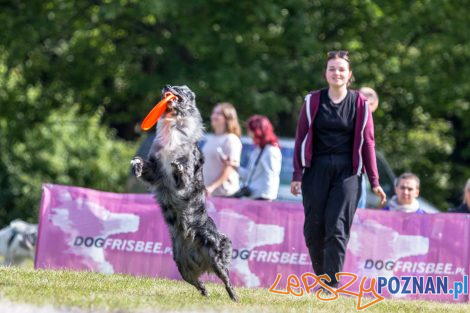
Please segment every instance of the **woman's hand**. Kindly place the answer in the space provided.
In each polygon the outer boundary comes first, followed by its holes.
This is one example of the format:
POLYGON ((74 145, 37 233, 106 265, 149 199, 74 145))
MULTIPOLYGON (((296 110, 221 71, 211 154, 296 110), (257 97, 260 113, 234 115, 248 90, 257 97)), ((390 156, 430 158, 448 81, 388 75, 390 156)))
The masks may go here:
POLYGON ((210 185, 205 188, 205 193, 207 197, 210 197, 213 192, 216 188, 212 185, 210 185))
POLYGON ((296 196, 300 194, 301 194, 301 182, 299 181, 293 181, 291 184, 291 193, 296 196))
POLYGON ((224 165, 225 167, 230 166, 236 169, 238 168, 238 163, 234 161, 233 161, 227 156, 226 155, 222 156, 218 155, 220 156, 220 159, 224 165))
POLYGON ((385 193, 381 187, 382 186, 376 186, 378 187, 374 187, 372 190, 380 199, 380 207, 383 207, 385 204, 387 200, 387 197, 385 193))

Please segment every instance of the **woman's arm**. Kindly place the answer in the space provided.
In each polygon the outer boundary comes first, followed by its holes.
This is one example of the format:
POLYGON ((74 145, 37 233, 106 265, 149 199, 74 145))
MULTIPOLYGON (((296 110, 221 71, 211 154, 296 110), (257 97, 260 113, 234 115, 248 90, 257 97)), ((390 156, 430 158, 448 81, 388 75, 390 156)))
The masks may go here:
POLYGON ((379 178, 376 159, 375 147, 374 126, 372 114, 369 110, 368 112, 367 120, 364 132, 364 141, 362 149, 362 155, 365 167, 370 184, 372 188, 379 186, 379 178))
POLYGON ((372 190, 380 199, 380 206, 383 206, 386 202, 386 195, 380 185, 376 159, 375 146, 374 127, 372 113, 371 111, 368 111, 367 123, 364 132, 364 143, 362 151, 363 160, 372 190))
POLYGON ((235 171, 234 167, 230 165, 226 164, 222 171, 221 175, 213 182, 210 185, 206 186, 206 190, 208 195, 212 194, 213 191, 223 184, 223 182, 225 182, 233 171, 235 171))
POLYGON ((224 161, 224 166, 220 174, 217 179, 216 179, 206 187, 207 194, 209 195, 216 189, 224 183, 235 170, 239 167, 240 163, 242 144, 240 140, 236 135, 232 134, 228 134, 226 142, 222 148, 224 153, 227 157, 227 160, 224 161))
POLYGON ((295 139, 295 144, 294 148, 293 161, 294 169, 292 181, 295 182, 301 182, 302 172, 303 168, 301 160, 301 150, 302 142, 307 134, 308 133, 309 125, 307 114, 306 106, 310 104, 305 101, 304 102, 299 115, 297 127, 295 139))

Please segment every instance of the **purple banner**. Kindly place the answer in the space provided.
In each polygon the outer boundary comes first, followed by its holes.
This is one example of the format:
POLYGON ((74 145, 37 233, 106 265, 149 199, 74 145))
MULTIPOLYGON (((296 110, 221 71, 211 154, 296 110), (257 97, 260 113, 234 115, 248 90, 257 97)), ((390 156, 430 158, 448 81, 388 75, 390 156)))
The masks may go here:
MULTIPOLYGON (((43 191, 35 268, 88 270, 106 273, 119 273, 176 279, 181 278, 172 259, 170 237, 158 206, 151 194, 117 194, 82 188, 47 184, 43 186, 43 191)), ((470 215, 446 214, 421 215, 371 210, 358 210, 353 225, 344 271, 358 275, 360 280, 347 289, 357 292, 361 278, 365 276, 369 278, 381 276, 385 278, 409 276, 424 277, 447 277, 449 288, 456 282, 463 282, 469 270, 470 215)), ((283 275, 275 289, 285 289, 287 277, 292 274, 300 278, 303 273, 313 272, 303 237, 303 206, 299 203, 254 201, 223 198, 209 198, 207 203, 208 211, 220 230, 228 235, 233 244, 231 279, 236 286, 269 288, 275 281, 278 274, 283 275)), ((397 294, 392 296, 408 299, 425 299, 453 301, 450 294, 397 294)), ((468 295, 461 295, 457 301, 463 302, 468 301, 468 295)), ((387 297, 392 295, 385 289, 382 294, 387 297)), ((211 276, 209 280, 218 281, 211 276)))

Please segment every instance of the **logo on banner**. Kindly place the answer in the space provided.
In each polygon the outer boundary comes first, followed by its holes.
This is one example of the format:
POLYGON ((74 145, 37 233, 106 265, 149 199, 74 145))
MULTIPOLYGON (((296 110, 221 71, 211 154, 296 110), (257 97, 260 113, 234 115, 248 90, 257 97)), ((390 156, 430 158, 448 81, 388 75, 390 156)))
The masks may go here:
POLYGON ((308 272, 302 275, 300 279, 294 274, 289 275, 287 279, 286 290, 279 290, 275 289, 283 275, 278 274, 275 281, 268 291, 277 294, 288 295, 290 294, 299 297, 311 293, 317 286, 316 295, 317 299, 323 301, 334 301, 342 294, 357 297, 357 304, 356 309, 360 311, 370 307, 384 300, 382 294, 385 288, 392 294, 421 294, 444 295, 453 295, 453 300, 458 300, 460 295, 468 295, 468 275, 463 276, 463 281, 454 281, 452 288, 448 283, 448 277, 444 276, 432 277, 433 276, 423 277, 413 277, 409 276, 401 277, 385 277, 371 278, 370 282, 368 286, 366 284, 368 277, 364 276, 361 280, 359 288, 359 292, 354 292, 347 289, 359 279, 357 274, 345 272, 337 273, 336 278, 338 282, 344 277, 349 277, 350 279, 345 285, 337 289, 327 285, 324 281, 331 282, 331 278, 326 274, 318 276, 308 272), (362 306, 362 301, 364 294, 372 293, 376 299, 362 306), (323 298, 321 295, 324 289, 332 296, 323 298))
POLYGON ((52 208, 50 218, 53 225, 57 227, 66 235, 69 248, 67 252, 76 255, 83 257, 97 266, 99 271, 105 273, 115 273, 113 264, 106 259, 105 252, 102 246, 105 242, 104 238, 114 235, 120 234, 133 233, 139 229, 140 220, 139 216, 129 213, 117 213, 111 212, 101 205, 85 198, 73 198, 70 193, 64 190, 58 196, 60 203, 52 208), (84 234, 89 236, 74 236, 74 234, 84 234))

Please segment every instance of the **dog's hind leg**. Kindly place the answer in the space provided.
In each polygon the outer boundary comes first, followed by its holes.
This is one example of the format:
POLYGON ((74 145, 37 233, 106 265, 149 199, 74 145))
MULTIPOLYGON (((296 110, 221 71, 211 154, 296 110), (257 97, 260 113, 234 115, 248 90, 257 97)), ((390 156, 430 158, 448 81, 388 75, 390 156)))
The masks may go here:
POLYGON ((207 298, 208 294, 207 290, 204 284, 201 280, 197 279, 194 283, 188 282, 191 284, 195 286, 201 293, 201 295, 206 296, 207 298))
POLYGON ((212 268, 215 274, 222 280, 225 285, 226 290, 231 298, 234 302, 238 302, 238 298, 230 282, 229 275, 229 270, 232 252, 231 242, 229 238, 222 234, 217 248, 216 249, 215 257, 212 261, 212 268))
POLYGON ((214 264, 213 269, 215 274, 222 280, 225 285, 225 288, 228 293, 230 297, 234 302, 238 302, 238 298, 230 282, 229 277, 228 270, 223 267, 222 265, 218 264, 214 264))
POLYGON ((183 269, 183 266, 178 263, 180 262, 177 262, 177 266, 180 273, 183 279, 184 280, 195 287, 196 289, 200 291, 201 295, 208 297, 208 293, 206 288, 203 282, 196 277, 195 277, 183 269))
POLYGON ((3 265, 5 266, 9 266, 13 265, 13 258, 11 254, 11 253, 8 252, 5 256, 4 258, 3 265))
POLYGON ((188 277, 184 277, 182 274, 183 279, 187 282, 195 287, 200 292, 202 296, 208 296, 208 293, 206 288, 204 284, 201 280, 197 279, 189 279, 188 277))

